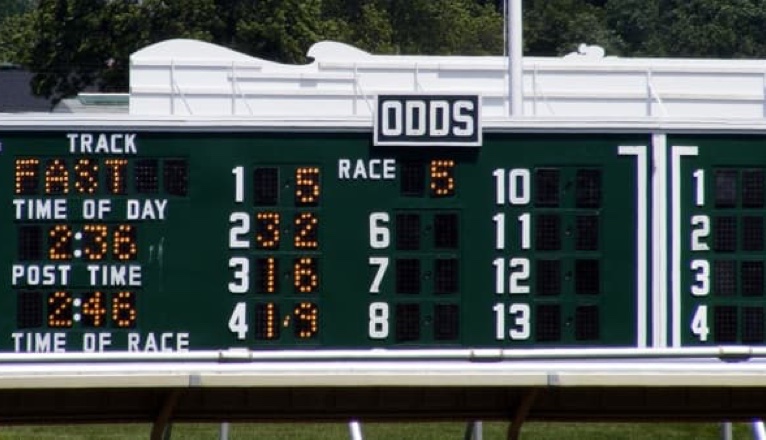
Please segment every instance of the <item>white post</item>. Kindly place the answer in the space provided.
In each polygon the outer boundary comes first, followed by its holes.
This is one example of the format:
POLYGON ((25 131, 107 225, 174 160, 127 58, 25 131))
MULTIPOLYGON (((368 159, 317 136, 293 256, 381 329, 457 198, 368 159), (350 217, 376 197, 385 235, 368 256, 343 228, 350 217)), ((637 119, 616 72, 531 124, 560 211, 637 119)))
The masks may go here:
POLYGON ((766 428, 764 427, 764 423, 761 419, 753 420, 751 426, 753 434, 753 438, 756 440, 766 440, 766 428))
POLYGON ((223 422, 220 424, 219 433, 219 440, 228 440, 229 438, 229 427, 230 427, 228 422, 223 422))
POLYGON ((721 439, 724 440, 732 440, 733 438, 733 434, 732 423, 730 422, 723 422, 721 425, 721 439))
POLYGON ((507 22, 509 27, 508 31, 509 77, 509 84, 510 104, 509 108, 510 112, 509 116, 514 117, 522 116, 523 112, 523 55, 522 50, 523 46, 522 11, 522 0, 508 0, 509 4, 507 8, 508 14, 507 22))
POLYGON ((360 424, 358 420, 351 420, 349 423, 349 432, 351 440, 363 440, 363 436, 360 424))

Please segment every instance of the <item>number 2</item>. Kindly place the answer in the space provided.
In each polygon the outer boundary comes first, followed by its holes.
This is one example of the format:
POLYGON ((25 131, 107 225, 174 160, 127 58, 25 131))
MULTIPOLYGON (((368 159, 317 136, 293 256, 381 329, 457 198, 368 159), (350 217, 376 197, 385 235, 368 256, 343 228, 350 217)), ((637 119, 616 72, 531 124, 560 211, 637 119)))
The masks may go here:
POLYGON ((242 238, 242 236, 248 234, 250 230, 250 217, 245 213, 239 212, 231 213, 229 221, 232 225, 230 230, 229 241, 229 245, 230 249, 244 249, 249 248, 250 242, 246 238, 242 238))
POLYGON ((691 251, 706 251, 710 250, 708 244, 702 240, 710 235, 710 218, 705 215, 696 215, 691 218, 691 225, 696 228, 691 231, 691 251))

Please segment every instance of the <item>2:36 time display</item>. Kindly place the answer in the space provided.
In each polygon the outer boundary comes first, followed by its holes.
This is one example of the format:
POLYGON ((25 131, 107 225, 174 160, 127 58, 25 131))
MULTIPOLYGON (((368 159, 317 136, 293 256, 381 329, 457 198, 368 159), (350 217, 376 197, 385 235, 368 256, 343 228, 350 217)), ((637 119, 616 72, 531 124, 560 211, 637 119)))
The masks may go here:
POLYGON ((130 224, 114 224, 93 223, 89 224, 57 224, 48 226, 38 225, 20 225, 18 232, 18 257, 20 261, 31 261, 47 259, 57 261, 69 261, 75 259, 81 259, 87 261, 97 261, 110 260, 123 262, 136 260, 138 256, 137 233, 137 227, 130 224))

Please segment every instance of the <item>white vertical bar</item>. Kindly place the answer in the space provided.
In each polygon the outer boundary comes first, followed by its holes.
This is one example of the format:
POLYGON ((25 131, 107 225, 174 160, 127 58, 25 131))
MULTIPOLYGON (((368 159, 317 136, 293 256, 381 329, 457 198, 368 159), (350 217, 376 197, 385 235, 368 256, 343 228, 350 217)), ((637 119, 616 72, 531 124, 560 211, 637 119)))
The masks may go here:
POLYGON ((645 116, 650 117, 652 116, 652 73, 651 68, 647 68, 645 78, 646 82, 646 86, 645 90, 646 94, 646 112, 645 116))
POLYGON ((732 423, 730 422, 723 422, 721 425, 721 439, 724 440, 733 440, 733 434, 732 423))
POLYGON ((654 133, 652 137, 653 155, 652 194, 652 323, 652 347, 667 347, 667 341, 667 254, 666 250, 667 236, 667 208, 666 204, 667 190, 667 154, 666 135, 662 133, 654 133))
POLYGON ((237 75, 235 65, 235 61, 232 61, 231 66, 231 82, 232 80, 231 87, 231 114, 232 116, 236 115, 236 107, 237 89, 238 91, 237 82, 237 75))
POLYGON ((349 421, 349 432, 351 440, 363 440, 363 436, 360 423, 356 420, 349 421))
POLYGON ((681 156, 696 156, 699 149, 695 146, 672 146, 671 172, 672 180, 671 189, 672 193, 671 196, 672 248, 671 252, 672 264, 672 279, 671 283, 672 299, 671 309, 672 313, 672 317, 671 326, 672 332, 671 347, 679 347, 681 343, 681 302, 682 298, 681 289, 681 188, 681 156))
POLYGON ((756 440, 766 440, 766 429, 764 426, 764 422, 759 419, 754 419, 751 424, 751 428, 753 433, 753 438, 756 440))
POLYGON ((522 116, 523 112, 523 65, 523 56, 522 49, 523 45, 522 16, 522 0, 509 0, 508 14, 509 14, 508 22, 509 28, 508 33, 510 81, 509 87, 510 99, 510 116, 515 117, 522 116))
POLYGON ((353 109, 353 115, 356 116, 358 115, 358 103, 360 91, 359 88, 359 78, 357 65, 358 64, 354 63, 353 68, 354 81, 353 86, 354 90, 353 109))
POLYGON ((636 195, 637 199, 636 208, 637 225, 636 240, 636 256, 637 260, 636 271, 636 292, 637 346, 644 349, 648 343, 647 320, 648 282, 648 191, 647 146, 618 146, 619 155, 636 155, 636 195))
POLYGON ((175 72, 174 59, 171 59, 170 70, 170 84, 171 92, 170 99, 171 115, 175 115, 175 97, 176 89, 175 76, 175 72))
POLYGON ((483 421, 472 421, 467 424, 464 436, 464 440, 483 440, 483 421))

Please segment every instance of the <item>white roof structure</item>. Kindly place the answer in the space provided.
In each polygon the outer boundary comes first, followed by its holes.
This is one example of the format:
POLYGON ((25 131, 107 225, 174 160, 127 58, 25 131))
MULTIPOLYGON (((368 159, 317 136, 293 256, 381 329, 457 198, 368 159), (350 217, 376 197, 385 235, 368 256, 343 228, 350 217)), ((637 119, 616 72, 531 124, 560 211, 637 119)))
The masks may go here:
MULTIPOLYGON (((508 120, 509 108, 508 58, 497 56, 389 56, 373 55, 342 43, 320 42, 311 47, 307 54, 314 61, 305 65, 286 65, 252 57, 205 42, 179 39, 158 43, 138 51, 131 56, 130 77, 130 114, 140 116, 252 117, 259 119, 304 118, 371 119, 377 94, 480 94, 483 102, 482 115, 485 120, 508 120)), ((523 119, 612 119, 651 120, 708 118, 760 120, 766 117, 766 60, 733 60, 621 58, 604 56, 602 48, 583 46, 578 51, 563 57, 524 57, 523 65, 523 119)))

